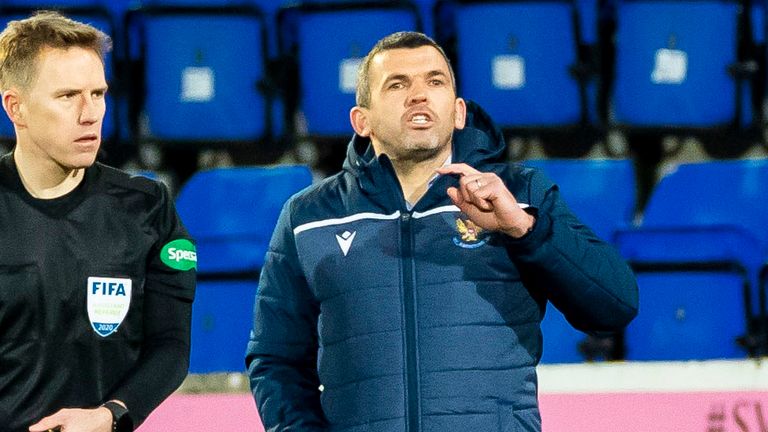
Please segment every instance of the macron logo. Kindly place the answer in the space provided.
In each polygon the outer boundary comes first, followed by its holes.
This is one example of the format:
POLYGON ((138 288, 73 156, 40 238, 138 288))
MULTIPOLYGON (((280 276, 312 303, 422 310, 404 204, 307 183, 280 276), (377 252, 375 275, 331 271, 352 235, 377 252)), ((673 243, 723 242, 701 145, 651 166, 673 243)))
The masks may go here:
POLYGON ((336 234, 336 238, 339 245, 342 251, 344 256, 347 256, 348 252, 355 237, 356 232, 345 231, 340 234, 336 234))

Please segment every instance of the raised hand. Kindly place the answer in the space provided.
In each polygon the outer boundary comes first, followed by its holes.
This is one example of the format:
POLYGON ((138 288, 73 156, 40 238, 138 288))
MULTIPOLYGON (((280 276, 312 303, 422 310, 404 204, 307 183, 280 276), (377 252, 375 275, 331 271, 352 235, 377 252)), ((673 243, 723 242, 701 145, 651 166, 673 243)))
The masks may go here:
POLYGON ((516 238, 522 237, 530 230, 535 222, 535 218, 522 209, 515 198, 502 181, 496 174, 481 172, 470 166, 462 163, 447 165, 436 170, 438 174, 459 176, 459 188, 453 187, 448 188, 447 193, 455 205, 463 212, 476 224, 484 229, 499 231, 516 238))

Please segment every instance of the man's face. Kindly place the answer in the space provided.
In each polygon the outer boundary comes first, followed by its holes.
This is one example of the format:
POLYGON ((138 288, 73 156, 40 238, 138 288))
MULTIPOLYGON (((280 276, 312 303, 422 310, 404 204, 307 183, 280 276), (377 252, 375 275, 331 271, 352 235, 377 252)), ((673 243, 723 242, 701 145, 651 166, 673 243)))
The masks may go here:
POLYGON ((39 157, 67 169, 86 168, 94 163, 100 145, 102 123, 105 113, 105 95, 107 88, 103 64, 97 54, 91 50, 78 47, 66 49, 43 48, 37 59, 37 76, 29 88, 20 92, 17 128, 26 139, 19 139, 19 145, 25 145, 39 157))
POLYGON ((454 128, 463 128, 466 110, 465 101, 456 97, 448 64, 438 50, 429 45, 413 49, 395 49, 384 51, 374 56, 369 70, 371 98, 369 107, 359 109, 365 118, 364 126, 355 126, 357 133, 370 138, 377 154, 386 153, 391 159, 419 161, 434 157, 449 149, 454 128))

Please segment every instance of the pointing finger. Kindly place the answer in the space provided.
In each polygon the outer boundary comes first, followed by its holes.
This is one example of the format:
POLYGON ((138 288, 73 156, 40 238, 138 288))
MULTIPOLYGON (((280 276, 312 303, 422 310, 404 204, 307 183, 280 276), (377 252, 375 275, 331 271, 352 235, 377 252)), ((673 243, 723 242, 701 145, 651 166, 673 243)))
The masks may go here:
POLYGON ((436 169, 436 172, 443 175, 447 174, 451 174, 464 176, 465 175, 480 174, 480 172, 474 168, 464 163, 456 163, 454 164, 450 164, 436 169))

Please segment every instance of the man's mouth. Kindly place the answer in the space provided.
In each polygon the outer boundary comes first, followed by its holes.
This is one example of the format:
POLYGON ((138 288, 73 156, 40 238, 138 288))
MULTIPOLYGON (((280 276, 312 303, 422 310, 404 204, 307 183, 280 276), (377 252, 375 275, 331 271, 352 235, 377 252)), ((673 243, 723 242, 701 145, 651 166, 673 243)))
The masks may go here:
POLYGON ((427 127, 434 123, 434 117, 431 112, 427 109, 423 108, 413 108, 406 114, 406 118, 409 124, 416 127, 427 127))
POLYGON ((81 143, 89 143, 97 140, 98 139, 98 135, 94 134, 88 134, 82 136, 75 140, 76 142, 81 143))

